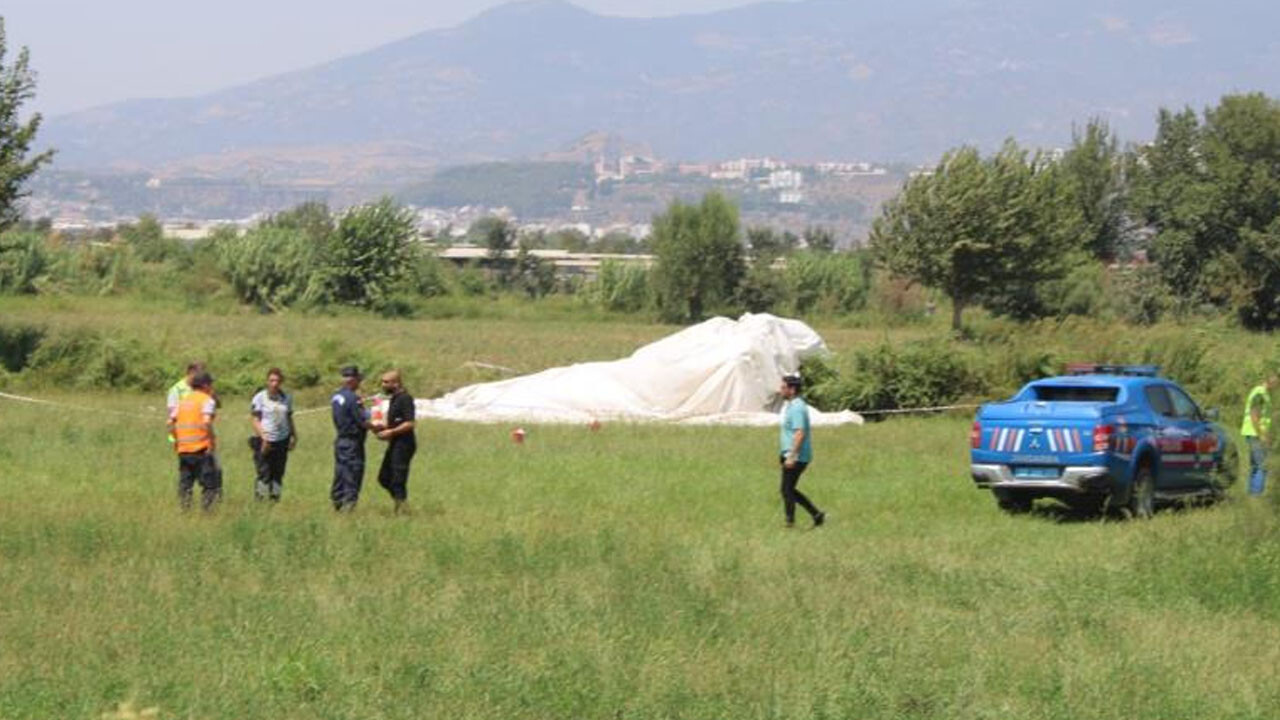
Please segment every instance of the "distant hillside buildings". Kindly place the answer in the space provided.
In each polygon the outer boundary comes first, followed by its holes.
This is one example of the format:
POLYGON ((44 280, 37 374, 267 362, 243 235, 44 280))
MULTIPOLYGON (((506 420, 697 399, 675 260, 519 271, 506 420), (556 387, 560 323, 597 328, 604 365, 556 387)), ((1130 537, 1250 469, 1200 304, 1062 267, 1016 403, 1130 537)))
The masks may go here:
POLYGON ((653 157, 628 155, 612 161, 600 156, 594 164, 596 185, 644 178, 672 171, 682 176, 698 176, 721 182, 748 184, 755 183, 759 189, 777 191, 777 202, 786 205, 798 205, 805 201, 804 187, 806 172, 820 176, 841 177, 882 176, 888 174, 888 169, 868 162, 820 162, 812 164, 795 164, 772 158, 741 158, 713 164, 678 164, 673 167, 653 157))
MULTIPOLYGON (((325 192, 324 187, 283 185, 269 186, 221 180, 147 178, 86 177, 38 188, 27 203, 27 216, 50 218, 57 229, 79 231, 106 228, 135 220, 140 206, 160 217, 168 234, 190 240, 202 237, 218 226, 251 227, 275 209, 283 209, 306 201, 325 202, 337 209, 360 200, 353 193, 325 192), (264 208, 244 217, 229 217, 209 206, 200 211, 199 199, 210 197, 225 200, 222 207, 264 208), (129 207, 117 207, 116 194, 129 201, 129 207), (160 203, 161 194, 170 201, 160 203)), ((667 178, 701 179, 724 186, 731 191, 744 190, 758 198, 767 197, 778 206, 790 206, 783 212, 803 213, 810 200, 808 193, 823 194, 822 180, 888 175, 887 168, 867 162, 836 162, 796 163, 769 157, 745 157, 713 163, 671 163, 652 156, 645 148, 598 142, 575 157, 577 162, 592 164, 596 189, 609 184, 658 183, 667 178)), ((462 239, 478 219, 495 216, 516 224, 524 232, 553 233, 572 230, 592 241, 619 234, 643 241, 651 232, 651 226, 628 216, 594 210, 590 187, 577 190, 571 205, 555 216, 524 223, 510 208, 479 205, 415 208, 423 236, 462 239)))

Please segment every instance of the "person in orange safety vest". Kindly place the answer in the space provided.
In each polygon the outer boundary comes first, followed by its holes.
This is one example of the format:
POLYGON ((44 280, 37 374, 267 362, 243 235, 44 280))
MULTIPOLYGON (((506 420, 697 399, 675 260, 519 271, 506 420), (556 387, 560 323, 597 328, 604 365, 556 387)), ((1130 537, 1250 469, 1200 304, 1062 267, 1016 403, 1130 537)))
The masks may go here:
POLYGON ((180 507, 185 511, 191 508, 193 497, 193 485, 198 482, 201 487, 201 506, 204 511, 211 511, 221 498, 221 476, 215 457, 217 446, 213 425, 218 407, 212 393, 212 379, 208 372, 199 372, 190 380, 192 391, 184 396, 170 412, 169 429, 179 461, 178 495, 180 507))

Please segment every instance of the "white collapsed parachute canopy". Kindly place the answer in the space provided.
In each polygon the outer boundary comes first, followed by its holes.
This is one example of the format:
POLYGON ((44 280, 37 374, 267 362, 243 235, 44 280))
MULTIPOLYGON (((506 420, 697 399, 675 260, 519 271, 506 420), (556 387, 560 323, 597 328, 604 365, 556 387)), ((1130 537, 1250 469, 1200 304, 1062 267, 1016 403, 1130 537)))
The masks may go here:
MULTIPOLYGON (((615 361, 583 363, 511 379, 465 387, 434 400, 418 401, 418 414, 448 420, 479 422, 587 423, 598 420, 738 425, 776 425, 781 402, 778 391, 782 375, 797 372, 803 358, 827 352, 822 338, 804 322, 762 314, 748 314, 736 321, 716 317, 643 347, 629 357, 615 361)), ((851 412, 827 414, 811 411, 812 424, 861 424, 861 417, 851 412)))

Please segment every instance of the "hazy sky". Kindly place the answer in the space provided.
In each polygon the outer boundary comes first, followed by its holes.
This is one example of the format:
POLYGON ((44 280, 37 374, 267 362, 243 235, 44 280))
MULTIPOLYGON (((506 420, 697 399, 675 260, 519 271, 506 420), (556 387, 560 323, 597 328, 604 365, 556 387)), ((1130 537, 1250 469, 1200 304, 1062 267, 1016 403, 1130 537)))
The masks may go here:
MULTIPOLYGON (((420 31, 456 25, 504 0, 205 0, 3 0, 0 15, 5 20, 10 56, 21 46, 27 46, 39 76, 34 109, 52 115, 129 98, 195 95, 362 51, 420 31)), ((709 11, 748 4, 758 0, 575 0, 575 4, 603 15, 653 16, 709 11)))

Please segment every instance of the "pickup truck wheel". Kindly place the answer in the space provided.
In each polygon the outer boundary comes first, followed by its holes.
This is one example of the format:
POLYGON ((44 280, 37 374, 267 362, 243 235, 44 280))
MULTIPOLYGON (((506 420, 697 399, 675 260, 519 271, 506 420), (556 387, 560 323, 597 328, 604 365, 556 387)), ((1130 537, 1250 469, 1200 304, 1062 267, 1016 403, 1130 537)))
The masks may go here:
POLYGON ((1004 491, 995 490, 993 493, 997 501, 998 507, 1003 511, 1010 514, 1024 514, 1031 511, 1033 503, 1033 499, 1029 497, 1004 491))
POLYGON ((1134 477, 1127 508, 1130 516, 1139 519, 1150 519, 1154 514, 1155 496, 1154 477, 1149 464, 1145 463, 1138 468, 1134 477))

